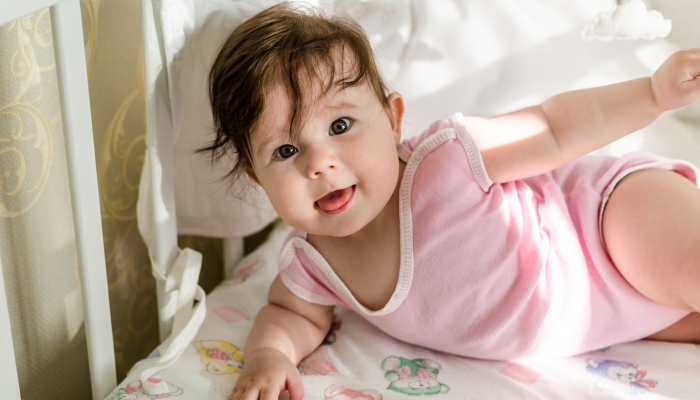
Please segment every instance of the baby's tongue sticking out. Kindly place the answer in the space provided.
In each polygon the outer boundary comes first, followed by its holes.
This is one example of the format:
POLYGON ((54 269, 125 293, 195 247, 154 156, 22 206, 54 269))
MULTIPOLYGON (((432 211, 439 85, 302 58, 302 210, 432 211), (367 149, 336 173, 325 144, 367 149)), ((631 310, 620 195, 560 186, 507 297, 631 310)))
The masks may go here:
POLYGON ((320 199, 316 202, 318 206, 321 210, 328 211, 336 210, 341 207, 348 202, 352 194, 352 187, 348 187, 348 188, 337 190, 330 193, 320 199))

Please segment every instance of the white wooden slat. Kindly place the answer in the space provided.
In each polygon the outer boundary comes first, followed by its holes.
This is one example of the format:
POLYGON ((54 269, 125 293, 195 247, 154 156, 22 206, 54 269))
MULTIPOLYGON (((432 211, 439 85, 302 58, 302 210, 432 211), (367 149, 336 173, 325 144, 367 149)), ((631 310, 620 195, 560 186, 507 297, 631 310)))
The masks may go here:
POLYGON ((244 254, 244 239, 241 237, 231 237, 223 239, 224 261, 224 276, 227 277, 233 272, 233 267, 243 258, 244 254))
POLYGON ((0 347, 3 355, 0 359, 0 388, 2 388, 2 398, 8 400, 20 400, 20 394, 16 363, 10 325, 9 313, 3 276, 2 263, 0 258, 0 347))
POLYGON ((63 0, 0 0, 0 25, 3 25, 26 15, 54 5, 63 0))
POLYGON ((51 14, 62 117, 70 183, 70 189, 84 312, 93 399, 104 399, 116 386, 116 373, 105 259, 93 137, 80 6, 79 0, 66 0, 52 7, 51 14))

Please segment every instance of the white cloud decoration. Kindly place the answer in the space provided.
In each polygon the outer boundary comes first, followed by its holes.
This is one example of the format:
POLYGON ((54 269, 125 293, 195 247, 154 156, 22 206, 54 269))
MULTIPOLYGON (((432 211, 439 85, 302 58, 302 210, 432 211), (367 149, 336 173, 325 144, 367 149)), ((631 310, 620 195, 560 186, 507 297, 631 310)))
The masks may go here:
POLYGON ((615 4, 609 12, 602 12, 596 17, 594 22, 587 25, 582 32, 583 39, 609 41, 614 39, 623 40, 634 40, 641 39, 650 40, 666 37, 670 32, 672 25, 671 20, 665 19, 660 12, 653 10, 647 10, 646 5, 643 0, 620 0, 619 4, 615 4))

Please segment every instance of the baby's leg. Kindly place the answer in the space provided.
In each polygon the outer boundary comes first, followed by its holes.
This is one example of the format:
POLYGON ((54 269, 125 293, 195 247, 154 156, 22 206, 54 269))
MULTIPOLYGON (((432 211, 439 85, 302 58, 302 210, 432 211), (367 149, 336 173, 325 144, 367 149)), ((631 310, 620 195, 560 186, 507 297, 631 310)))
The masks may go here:
POLYGON ((692 312, 682 319, 665 329, 649 336, 645 339, 668 341, 673 341, 693 343, 700 343, 700 313, 696 312, 692 312))
MULTIPOLYGON (((670 170, 648 169, 635 172, 622 179, 613 192, 603 214, 603 235, 611 259, 625 279, 642 294, 661 304, 680 309, 694 311, 700 311, 700 191, 690 180, 670 170)), ((651 337, 655 339, 700 342, 700 319, 695 312, 673 325, 651 337)))

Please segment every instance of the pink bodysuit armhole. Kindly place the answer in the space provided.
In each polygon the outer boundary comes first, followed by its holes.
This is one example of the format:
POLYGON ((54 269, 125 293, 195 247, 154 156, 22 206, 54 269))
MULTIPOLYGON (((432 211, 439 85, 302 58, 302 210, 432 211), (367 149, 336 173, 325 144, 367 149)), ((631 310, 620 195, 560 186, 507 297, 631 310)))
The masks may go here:
POLYGON ((489 177, 486 171, 481 154, 475 142, 468 132, 465 125, 463 115, 460 113, 455 113, 449 118, 454 128, 457 132, 457 136, 464 147, 467 154, 468 160, 473 174, 480 187, 484 192, 488 192, 490 187, 493 185, 493 181, 489 177))
POLYGON ((316 304, 325 305, 336 305, 342 303, 327 287, 317 280, 309 270, 302 262, 297 253, 297 247, 294 245, 296 241, 303 241, 303 239, 298 237, 293 237, 284 246, 281 255, 279 266, 279 274, 283 283, 290 291, 303 300, 316 304))
POLYGON ((436 133, 444 129, 454 129, 457 138, 461 143, 465 150, 473 176, 483 191, 488 192, 493 183, 486 171, 481 154, 476 144, 467 131, 462 114, 458 112, 447 118, 435 121, 419 135, 401 142, 398 147, 399 158, 407 162, 414 150, 436 133))

